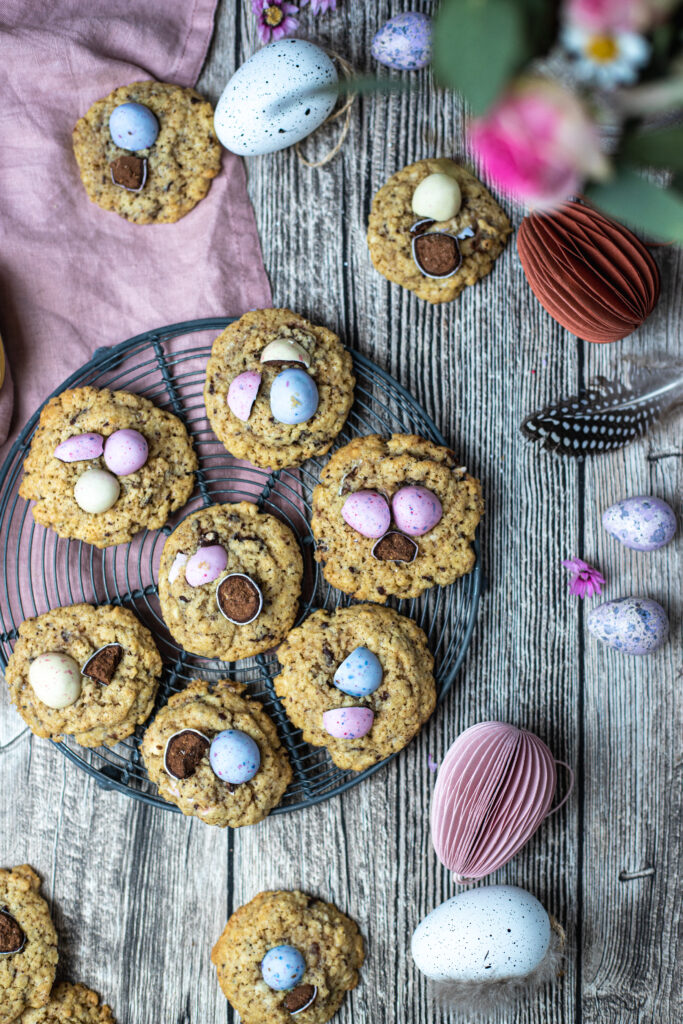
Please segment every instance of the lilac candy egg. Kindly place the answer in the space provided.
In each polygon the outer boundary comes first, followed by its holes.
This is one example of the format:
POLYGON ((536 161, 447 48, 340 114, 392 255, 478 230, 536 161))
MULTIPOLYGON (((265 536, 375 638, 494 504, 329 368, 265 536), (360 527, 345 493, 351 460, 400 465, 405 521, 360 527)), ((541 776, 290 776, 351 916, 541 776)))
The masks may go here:
POLYGON ((116 431, 107 438, 104 447, 104 461, 108 469, 117 476, 127 476, 141 469, 148 460, 148 443, 141 433, 133 429, 122 429, 116 431))
POLYGON ((375 692, 381 684, 383 676, 382 666, 377 656, 366 647, 361 646, 354 649, 339 666, 334 675, 334 685, 343 692, 353 697, 366 697, 375 692))
POLYGON ((421 536, 436 526, 442 517, 442 508, 441 503, 435 494, 426 488, 417 486, 409 486, 401 489, 393 496, 392 507, 395 524, 401 532, 408 535, 421 536))
POLYGON ((373 40, 371 48, 372 56, 379 62, 389 67, 401 70, 416 70, 426 67, 431 59, 432 22, 430 16, 417 12, 406 12, 393 17, 378 31, 373 40))
POLYGON ((667 639, 669 631, 669 624, 666 612, 656 601, 645 598, 629 597, 604 603, 592 609, 587 618, 588 629, 596 638, 610 647, 625 654, 637 656, 649 654, 661 647, 667 639))
POLYGON ((318 389, 314 380, 306 371, 296 368, 289 368, 281 372, 273 381, 270 392, 270 406, 273 417, 279 422, 291 425, 302 423, 307 421, 313 417, 317 410, 319 401, 318 389))
POLYGON ((261 381, 261 374, 256 371, 246 371, 233 379, 228 389, 227 400, 228 407, 237 418, 244 422, 248 421, 252 407, 257 396, 261 381))
POLYGON ((303 978, 306 969, 306 965, 303 955, 294 947, 287 945, 281 945, 272 948, 266 953, 261 963, 261 971, 263 979, 270 988, 276 991, 283 991, 295 988, 303 978))
POLYGON ((59 461, 68 462, 82 461, 96 458, 102 455, 104 444, 102 435, 95 433, 86 433, 78 435, 74 435, 58 445, 53 454, 59 461))
POLYGON ((185 565, 185 579, 190 586, 197 587, 214 581, 226 569, 228 561, 228 555, 225 549, 220 545, 208 545, 198 549, 187 561, 185 565))
POLYGON ((640 551, 652 551, 664 546, 670 542, 675 534, 677 526, 676 516, 670 505, 661 499, 650 496, 637 496, 622 500, 609 507, 603 514, 602 523, 607 532, 629 548, 640 551))
POLYGON ((343 707, 336 709, 330 710, 323 713, 323 725, 328 734, 338 739, 357 739, 366 735, 372 727, 374 719, 374 713, 371 709, 364 707, 343 707))
POLYGON ((349 495, 342 506, 341 514, 345 522, 353 529, 362 535, 369 538, 379 538, 387 532, 391 521, 391 514, 388 503, 384 497, 376 492, 367 490, 360 490, 349 495))
POLYGON ((127 102, 114 108, 109 118, 109 128, 112 139, 116 145, 123 149, 134 151, 150 148, 155 142, 159 133, 159 124, 155 115, 147 106, 134 102, 127 102))
POLYGON ((237 785, 247 782, 255 776, 259 769, 261 761, 260 751, 256 742, 247 734, 239 730, 228 729, 215 736, 210 746, 209 757, 212 769, 218 778, 227 783, 237 785))

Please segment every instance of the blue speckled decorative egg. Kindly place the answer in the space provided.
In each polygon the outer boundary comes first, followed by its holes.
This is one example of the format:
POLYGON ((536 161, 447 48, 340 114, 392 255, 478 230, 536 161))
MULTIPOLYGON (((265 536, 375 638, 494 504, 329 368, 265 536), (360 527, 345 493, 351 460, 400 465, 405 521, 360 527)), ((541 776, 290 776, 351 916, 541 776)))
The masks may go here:
POLYGON ((302 979, 306 968, 305 960, 299 950, 289 945, 281 945, 268 950, 261 963, 261 970, 263 979, 270 988, 279 991, 289 990, 297 986, 302 979))
POLYGON ((372 56, 379 62, 389 67, 401 70, 416 70, 426 67, 431 59, 431 48, 432 26, 431 19, 428 15, 417 12, 406 12, 393 17, 378 31, 373 40, 371 48, 372 56))
POLYGON ((356 697, 365 697, 375 692, 381 684, 383 676, 382 666, 377 656, 366 647, 360 646, 353 650, 339 666, 334 675, 334 683, 336 687, 346 694, 356 697))
POLYGON ((111 136, 116 145, 126 150, 137 151, 151 147, 155 142, 159 133, 159 124, 155 115, 149 108, 142 104, 134 102, 128 102, 118 106, 113 110, 109 120, 109 128, 111 136))
POLYGON ((259 747, 251 737, 242 731, 229 729, 222 732, 215 736, 211 744, 209 755, 210 763, 214 772, 222 781, 236 785, 246 782, 253 778, 259 769, 261 761, 261 757, 259 747))
POLYGON ((670 505, 661 499, 650 496, 635 496, 618 502, 611 506, 603 513, 602 522, 607 532, 629 548, 640 551, 650 551, 655 550, 669 543, 675 534, 677 526, 676 516, 670 505))
POLYGON ((662 646, 668 637, 669 624, 666 612, 656 601, 646 598, 627 597, 599 605, 591 610, 587 618, 588 629, 599 640, 615 650, 631 655, 644 655, 652 653, 662 646))
POLYGON ((292 425, 305 422, 313 417, 318 407, 319 398, 317 386, 313 379, 306 371, 296 368, 289 368, 282 371, 272 382, 270 393, 270 406, 273 417, 279 422, 292 425))

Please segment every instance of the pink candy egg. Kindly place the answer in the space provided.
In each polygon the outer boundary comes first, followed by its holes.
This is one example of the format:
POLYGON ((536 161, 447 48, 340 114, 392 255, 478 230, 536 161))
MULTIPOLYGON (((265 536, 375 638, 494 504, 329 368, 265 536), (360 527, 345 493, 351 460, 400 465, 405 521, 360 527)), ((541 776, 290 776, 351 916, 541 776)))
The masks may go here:
POLYGON ((426 488, 418 486, 408 486, 400 489, 392 498, 392 509, 395 523, 399 530, 405 534, 415 536, 421 536, 436 526, 442 517, 442 507, 441 503, 435 494, 426 488))
POLYGON ((246 371, 233 379, 228 389, 227 402, 229 408, 234 415, 243 422, 248 421, 252 407, 257 396, 261 381, 261 374, 256 371, 246 371))
POLYGON ((97 433, 86 433, 78 435, 74 435, 58 445, 53 454, 58 459, 65 462, 72 462, 93 459, 102 455, 104 446, 103 437, 97 433))
POLYGON ((197 587, 213 581, 226 569, 228 561, 228 555, 225 549, 220 545, 210 545, 201 548, 187 560, 185 567, 185 577, 188 584, 193 587, 197 587))
POLYGON ((134 429, 122 429, 116 431, 107 438, 104 447, 104 461, 108 469, 117 476, 127 476, 141 469, 146 463, 148 456, 148 445, 143 435, 134 429))
POLYGON ((350 494, 345 501, 341 513, 344 520, 350 527, 362 535, 369 538, 378 538, 384 535, 388 529, 391 521, 391 513, 386 498, 374 491, 362 490, 350 494))
POLYGON ((357 739, 366 735, 372 727, 374 719, 374 713, 371 709, 364 707, 343 707, 336 709, 330 710, 323 713, 323 725, 328 734, 338 739, 357 739))

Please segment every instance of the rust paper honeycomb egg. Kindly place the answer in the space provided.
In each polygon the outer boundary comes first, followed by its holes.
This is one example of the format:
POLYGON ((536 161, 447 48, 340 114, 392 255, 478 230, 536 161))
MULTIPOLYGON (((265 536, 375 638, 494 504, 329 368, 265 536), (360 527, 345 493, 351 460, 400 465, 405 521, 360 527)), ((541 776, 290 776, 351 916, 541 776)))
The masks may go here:
POLYGON ((660 279, 657 267, 650 253, 631 231, 582 203, 570 199, 554 211, 532 213, 523 219, 518 233, 517 246, 524 271, 535 296, 550 315, 572 333, 585 340, 598 343, 614 342, 631 334, 651 313, 659 297, 660 279))

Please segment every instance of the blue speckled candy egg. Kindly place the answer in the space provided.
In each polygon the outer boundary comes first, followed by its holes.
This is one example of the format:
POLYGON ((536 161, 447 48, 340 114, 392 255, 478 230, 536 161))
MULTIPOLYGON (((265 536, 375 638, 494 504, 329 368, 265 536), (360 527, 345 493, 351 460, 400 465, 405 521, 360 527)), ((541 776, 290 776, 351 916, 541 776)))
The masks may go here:
POLYGON ((372 56, 379 62, 389 67, 401 70, 416 70, 426 67, 431 59, 431 45, 432 27, 431 18, 426 14, 415 12, 406 12, 393 17, 378 31, 373 40, 371 48, 372 56))
POLYGON ((670 505, 661 499, 650 496, 635 496, 618 502, 611 506, 603 513, 602 522, 607 532, 629 548, 640 551, 650 551, 655 550, 669 543, 675 534, 677 526, 676 516, 670 505))
POLYGON ((645 598, 629 597, 604 603, 592 609, 587 618, 588 629, 599 640, 615 650, 631 655, 645 655, 653 652, 663 645, 669 634, 669 624, 666 612, 656 601, 645 598))
POLYGON ((339 666, 334 675, 334 683, 336 687, 346 694, 356 697, 366 697, 375 692, 381 684, 383 676, 382 666, 377 656, 366 647, 360 646, 353 650, 339 666))
POLYGON ((253 778, 259 769, 261 761, 261 757, 259 748, 255 741, 247 734, 239 730, 228 729, 220 733, 212 740, 209 753, 210 764, 214 772, 222 781, 236 785, 246 782, 253 778))
POLYGON ((159 133, 159 124, 155 115, 147 106, 134 102, 128 102, 118 106, 113 110, 109 120, 109 128, 111 136, 116 145, 126 150, 137 151, 151 147, 155 142, 159 133))
POLYGON ((268 950, 261 963, 261 970, 263 979, 270 988, 279 991, 289 990, 297 986, 302 979, 306 968, 305 960, 299 950, 289 945, 281 945, 268 950))
POLYGON ((313 417, 318 407, 319 398, 317 386, 313 379, 306 371, 296 368, 289 368, 282 371, 273 381, 270 392, 270 406, 273 417, 279 422, 291 425, 305 422, 313 417))

